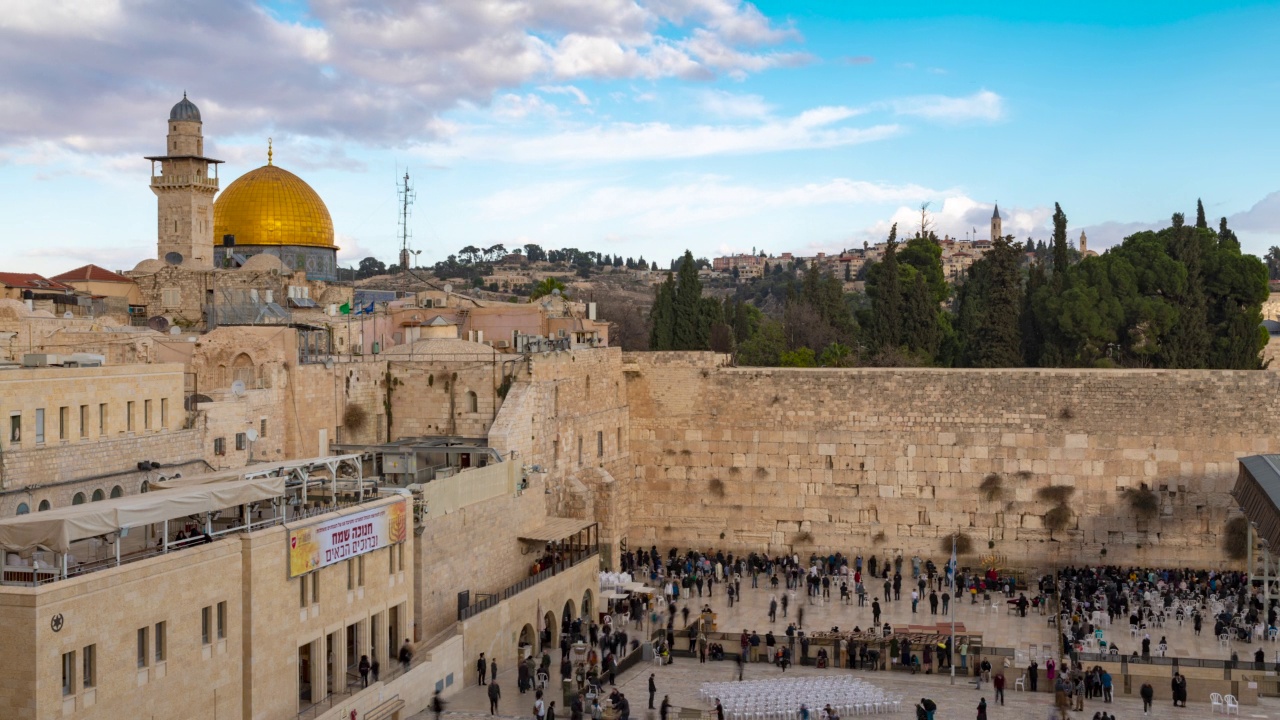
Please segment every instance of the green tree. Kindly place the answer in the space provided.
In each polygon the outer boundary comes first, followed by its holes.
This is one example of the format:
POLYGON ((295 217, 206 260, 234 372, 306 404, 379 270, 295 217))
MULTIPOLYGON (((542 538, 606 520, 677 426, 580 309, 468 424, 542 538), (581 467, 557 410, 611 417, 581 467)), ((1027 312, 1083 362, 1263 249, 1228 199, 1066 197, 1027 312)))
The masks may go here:
POLYGON ((818 364, 824 367, 852 367, 855 363, 856 357, 850 347, 837 343, 832 343, 824 348, 818 359, 818 364))
MULTIPOLYGON (((1271 246, 1264 257, 1268 271, 1270 280, 1276 280, 1280 279, 1280 247, 1276 246, 1271 246)), ((1225 231, 1225 217, 1223 220, 1223 228, 1225 231)), ((361 267, 363 270, 363 261, 361 267)))
POLYGON ((702 300, 702 289, 695 261, 691 252, 686 251, 679 265, 674 292, 674 311, 672 325, 672 350, 704 350, 709 348, 710 326, 702 300))
POLYGON ((556 278, 551 276, 547 276, 533 286, 530 295, 530 300, 535 300, 547 295, 550 295, 559 290, 562 296, 566 296, 566 287, 563 282, 556 278))
POLYGON ((902 343, 903 297, 896 254, 897 246, 896 235, 897 225, 893 224, 887 242, 883 260, 868 272, 868 282, 867 291, 872 301, 871 312, 872 343, 875 348, 880 349, 896 348, 902 343))
POLYGON ((1207 221, 1203 204, 1201 200, 1197 198, 1197 207, 1196 228, 1204 229, 1208 229, 1207 221))
POLYGON ((897 259, 900 266, 910 266, 923 276, 936 303, 944 302, 951 291, 946 279, 941 262, 942 248, 936 236, 931 231, 925 236, 917 236, 908 240, 897 253, 897 259))
POLYGON ((969 277, 962 287, 957 302, 957 344, 960 364, 975 367, 1016 367, 1022 364, 1022 347, 1020 327, 1020 312, 1024 301, 1020 269, 1022 248, 1006 237, 996 240, 986 254, 970 267, 969 277))
POLYGON ((673 338, 675 311, 675 281, 672 274, 668 273, 666 278, 655 290, 655 301, 650 316, 651 321, 650 342, 650 348, 655 351, 668 351, 674 349, 673 338))
POLYGON ((934 295, 923 273, 915 272, 913 281, 906 294, 903 315, 903 345, 918 357, 931 359, 938 354, 940 339, 938 317, 940 310, 934 295))
POLYGON ((795 350, 787 351, 782 352, 779 359, 779 365, 783 367, 802 367, 807 368, 816 366, 816 361, 814 351, 810 348, 806 347, 802 347, 795 350))
POLYGON ((747 340, 739 344, 737 359, 740 364, 750 366, 774 367, 779 365, 781 356, 787 350, 785 334, 781 322, 766 318, 761 323, 757 332, 747 340))

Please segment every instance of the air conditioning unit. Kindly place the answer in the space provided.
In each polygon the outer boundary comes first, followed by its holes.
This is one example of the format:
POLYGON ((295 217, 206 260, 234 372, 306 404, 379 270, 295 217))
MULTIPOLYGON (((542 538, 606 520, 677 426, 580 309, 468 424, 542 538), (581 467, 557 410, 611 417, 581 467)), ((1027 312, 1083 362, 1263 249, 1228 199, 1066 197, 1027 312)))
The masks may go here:
POLYGON ((44 367, 62 365, 61 357, 55 354, 31 353, 23 355, 23 367, 44 367))
POLYGON ((73 353, 63 358, 63 364, 70 367, 99 367, 105 364, 105 356, 99 354, 89 353, 73 353))

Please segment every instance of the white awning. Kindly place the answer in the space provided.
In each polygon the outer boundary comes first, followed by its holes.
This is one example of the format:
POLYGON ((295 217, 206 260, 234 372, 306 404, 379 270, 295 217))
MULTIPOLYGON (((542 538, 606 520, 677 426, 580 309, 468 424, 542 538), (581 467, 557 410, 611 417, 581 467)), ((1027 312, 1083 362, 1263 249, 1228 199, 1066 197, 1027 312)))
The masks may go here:
POLYGON ((159 491, 39 512, 0 520, 0 550, 15 551, 43 548, 59 553, 66 553, 73 542, 112 533, 123 528, 137 527, 229 508, 282 496, 285 492, 285 477, 265 477, 248 480, 205 484, 187 488, 159 491))

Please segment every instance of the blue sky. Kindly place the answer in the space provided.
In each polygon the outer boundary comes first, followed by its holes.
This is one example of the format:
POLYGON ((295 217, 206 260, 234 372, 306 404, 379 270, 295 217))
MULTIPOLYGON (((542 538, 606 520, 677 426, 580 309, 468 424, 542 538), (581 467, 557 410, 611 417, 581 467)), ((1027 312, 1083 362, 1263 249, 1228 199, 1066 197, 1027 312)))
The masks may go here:
POLYGON ((372 254, 390 262, 396 253, 395 183, 407 168, 417 184, 413 245, 434 262, 468 244, 572 246, 663 261, 689 248, 702 257, 742 250, 830 252, 881 240, 893 221, 911 225, 926 201, 941 232, 984 237, 992 203, 999 200, 1007 233, 1044 239, 1054 201, 1097 250, 1193 207, 1201 196, 1212 219, 1228 216, 1250 252, 1280 243, 1280 153, 1275 119, 1280 93, 1280 7, 1273 3, 999 3, 741 2, 737 0, 288 0, 262 5, 243 0, 209 4, 152 0, 10 0, 0 26, 0 226, 12 249, 4 269, 55 273, 88 261, 123 269, 154 253, 155 205, 142 155, 161 151, 168 109, 186 90, 202 110, 208 151, 225 159, 223 183, 265 162, 266 137, 275 137, 277 163, 308 180, 330 205, 345 263, 372 254))

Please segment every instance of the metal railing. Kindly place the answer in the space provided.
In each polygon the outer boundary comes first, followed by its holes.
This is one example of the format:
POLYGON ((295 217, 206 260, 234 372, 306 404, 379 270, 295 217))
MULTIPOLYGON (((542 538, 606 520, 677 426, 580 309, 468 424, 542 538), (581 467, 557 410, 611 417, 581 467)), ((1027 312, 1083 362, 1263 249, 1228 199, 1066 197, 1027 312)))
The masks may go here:
MULTIPOLYGON (((565 560, 509 586, 496 593, 485 595, 480 599, 464 608, 459 609, 458 617, 459 621, 466 620, 552 577, 591 558, 599 556, 599 547, 595 546, 586 550, 574 552, 570 559, 565 560)), ((478 598, 483 596, 477 593, 478 598)))

